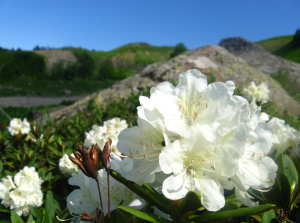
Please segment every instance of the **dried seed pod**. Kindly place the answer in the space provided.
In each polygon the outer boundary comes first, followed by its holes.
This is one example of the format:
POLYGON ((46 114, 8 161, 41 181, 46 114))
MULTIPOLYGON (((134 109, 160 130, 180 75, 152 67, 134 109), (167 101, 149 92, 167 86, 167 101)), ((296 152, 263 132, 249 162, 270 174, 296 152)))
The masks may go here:
POLYGON ((111 151, 111 147, 112 141, 113 140, 109 139, 108 140, 105 144, 103 151, 102 156, 101 158, 102 162, 103 165, 106 170, 107 171, 110 167, 111 166, 107 166, 107 162, 109 161, 110 163, 109 158, 113 159, 110 155, 111 151))

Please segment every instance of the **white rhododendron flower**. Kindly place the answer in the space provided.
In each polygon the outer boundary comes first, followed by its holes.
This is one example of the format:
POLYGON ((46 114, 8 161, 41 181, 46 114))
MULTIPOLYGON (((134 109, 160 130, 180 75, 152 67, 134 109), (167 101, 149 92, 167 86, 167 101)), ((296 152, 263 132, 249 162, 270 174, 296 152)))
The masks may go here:
POLYGON ((113 118, 113 119, 106 121, 103 126, 101 126, 93 125, 91 131, 85 133, 86 137, 84 142, 84 146, 89 147, 93 145, 98 144, 99 147, 102 151, 106 142, 110 139, 112 140, 112 145, 110 146, 114 149, 116 149, 116 147, 118 139, 118 134, 124 129, 128 127, 128 126, 125 120, 121 120, 118 118, 113 118))
POLYGON ((269 99, 269 91, 268 87, 264 82, 260 84, 257 87, 256 84, 253 82, 251 82, 249 86, 247 88, 243 89, 242 93, 245 98, 252 102, 259 102, 262 104, 266 103, 269 99))
MULTIPOLYGON (((250 199, 252 198, 246 191, 251 187, 255 189, 262 189, 267 188, 273 185, 275 181, 276 176, 277 166, 273 159, 267 156, 272 146, 272 130, 270 126, 262 122, 259 122, 260 116, 260 108, 257 108, 250 116, 246 122, 245 122, 248 127, 249 134, 246 139, 245 152, 242 157, 239 161, 239 169, 235 176, 230 178, 235 185, 235 193, 238 199, 245 205, 250 206, 254 206, 258 205, 258 202, 254 202, 250 199)), ((226 189, 233 189, 233 184, 231 188, 226 189)))
POLYGON ((30 126, 29 121, 28 123, 25 117, 23 121, 20 120, 22 119, 14 118, 10 121, 10 124, 7 129, 9 129, 8 130, 12 136, 17 135, 20 133, 23 135, 25 134, 29 134, 30 130, 30 126))
POLYGON ((300 153, 299 152, 300 137, 298 131, 291 127, 287 124, 285 124, 285 121, 276 117, 274 117, 267 123, 272 127, 273 133, 273 139, 272 137, 273 144, 272 151, 276 150, 275 151, 275 159, 277 159, 281 153, 285 152, 289 147, 292 147, 292 151, 296 154, 300 153))
MULTIPOLYGON (((78 166, 69 159, 69 155, 68 154, 64 154, 62 158, 59 159, 59 167, 60 171, 64 174, 71 175, 78 172, 79 169, 78 166)), ((72 157, 74 157, 74 154, 71 154, 72 157)))
POLYGON ((41 183, 43 182, 39 177, 37 172, 36 172, 34 167, 28 167, 26 166, 14 176, 14 180, 12 180, 11 176, 7 176, 7 179, 2 178, 0 184, 0 199, 2 199, 1 204, 5 206, 10 206, 10 209, 14 210, 20 217, 22 215, 27 216, 29 213, 29 206, 33 206, 40 207, 42 203, 43 194, 41 190, 41 183))
MULTIPOLYGON (((83 173, 80 169, 77 174, 73 174, 69 181, 69 185, 79 186, 80 188, 73 191, 67 198, 67 206, 71 214, 75 216, 84 213, 85 209, 90 215, 95 216, 97 207, 101 207, 96 180, 83 174, 83 173)), ((122 205, 125 206, 137 209, 141 209, 145 204, 144 200, 139 197, 133 192, 121 183, 110 177, 110 197, 111 211, 115 210, 120 204, 123 199, 124 201, 122 205)), ((131 170, 134 166, 134 160, 129 158, 122 159, 114 154, 110 153, 113 160, 110 164, 111 168, 123 174, 131 170)), ((98 178, 100 185, 102 199, 104 207, 103 208, 106 215, 108 212, 108 195, 107 174, 104 168, 98 171, 98 178)))
MULTIPOLYGON (((270 150, 272 143, 272 129, 266 124, 259 121, 260 109, 256 106, 251 106, 245 98, 233 95, 235 87, 233 82, 207 84, 206 76, 196 69, 187 71, 179 76, 179 83, 175 88, 170 82, 164 82, 151 89, 150 99, 141 95, 140 100, 141 105, 138 109, 138 127, 132 127, 124 130, 119 134, 118 150, 127 156, 138 160, 138 164, 127 177, 131 180, 138 181, 146 178, 153 174, 158 175, 163 173, 162 193, 170 199, 177 200, 184 197, 191 189, 200 195, 203 206, 210 211, 218 211, 225 206, 224 189, 232 189, 236 186, 236 194, 243 204, 250 206, 255 205, 247 191, 251 187, 258 189, 267 188, 274 184, 277 167, 273 160, 266 156, 270 150)), ((265 103, 267 91, 263 84, 256 88, 264 93, 254 95, 255 99, 265 103)))

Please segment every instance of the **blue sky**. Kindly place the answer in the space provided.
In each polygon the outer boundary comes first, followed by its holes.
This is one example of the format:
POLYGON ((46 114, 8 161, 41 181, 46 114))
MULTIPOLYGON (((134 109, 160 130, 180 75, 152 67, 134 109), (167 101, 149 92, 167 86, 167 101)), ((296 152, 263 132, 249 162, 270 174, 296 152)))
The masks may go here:
POLYGON ((123 45, 136 42, 146 42, 152 45, 163 46, 174 46, 181 41, 191 50, 208 44, 218 44, 222 38, 240 36, 252 41, 257 41, 276 36, 294 34, 300 26, 300 0, 183 0, 82 0, 0 0, 0 48, 32 50, 35 45, 59 48, 65 46, 82 47, 82 48, 108 51, 123 45))

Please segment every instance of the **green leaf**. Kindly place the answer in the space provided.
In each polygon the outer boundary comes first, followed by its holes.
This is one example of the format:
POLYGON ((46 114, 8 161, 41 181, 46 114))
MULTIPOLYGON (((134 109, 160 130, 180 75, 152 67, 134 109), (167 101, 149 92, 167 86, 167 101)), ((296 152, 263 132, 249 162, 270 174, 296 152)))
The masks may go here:
POLYGON ((3 163, 0 159, 0 174, 3 170, 3 163))
POLYGON ((294 185, 296 185, 298 184, 298 172, 294 164, 291 159, 290 159, 288 155, 282 153, 278 163, 278 170, 284 173, 287 177, 289 181, 291 187, 292 186, 294 182, 294 185))
POLYGON ((291 189, 288 178, 287 177, 283 172, 278 172, 277 174, 277 178, 275 179, 275 183, 272 187, 270 191, 266 192, 262 192, 263 197, 265 198, 268 203, 270 203, 275 204, 277 208, 284 207, 288 202, 289 204, 291 193, 291 189))
POLYGON ((41 214, 42 216, 42 211, 36 207, 32 206, 29 206, 30 210, 30 213, 36 218, 38 218, 41 214))
POLYGON ((141 219, 146 220, 150 222, 157 223, 169 223, 172 222, 161 217, 148 212, 144 212, 134 209, 123 206, 119 206, 118 208, 128 213, 141 219))
POLYGON ((156 197, 157 199, 163 203, 168 205, 170 204, 170 200, 161 194, 159 193, 154 189, 150 186, 148 184, 144 183, 142 186, 142 188, 146 189, 148 191, 152 194, 152 196, 156 197))
POLYGON ((24 222, 20 216, 16 214, 17 213, 12 210, 11 211, 11 222, 14 223, 24 223, 24 222))
POLYGON ((265 212, 262 217, 262 223, 271 223, 272 219, 276 218, 276 214, 275 214, 274 210, 270 210, 266 212, 265 212))
POLYGON ((155 193, 153 193, 153 189, 151 190, 145 188, 147 187, 142 187, 135 183, 124 178, 117 172, 113 170, 110 170, 110 176, 111 176, 116 180, 120 182, 139 196, 154 205, 162 211, 169 214, 172 214, 172 211, 170 205, 168 205, 160 201, 163 199, 164 199, 163 196, 164 195, 158 194, 163 197, 159 198, 157 198, 157 194, 155 193))
POLYGON ((0 212, 8 212, 6 213, 10 212, 10 209, 6 208, 5 207, 1 205, 0 208, 0 212))
POLYGON ((52 192, 49 190, 46 195, 45 208, 45 219, 46 223, 51 223, 53 218, 55 217, 55 204, 52 192))
POLYGON ((190 211, 194 211, 201 207, 201 200, 200 196, 199 196, 193 191, 191 191, 187 193, 187 194, 184 198, 181 203, 178 207, 178 209, 180 216, 184 215, 188 212, 190 211))
POLYGON ((255 215, 262 213, 274 208, 275 206, 271 204, 264 204, 266 205, 255 206, 257 207, 252 207, 240 208, 236 210, 222 211, 214 212, 210 212, 200 215, 191 215, 189 219, 194 222, 200 223, 207 222, 211 222, 229 218, 244 216, 255 215))
POLYGON ((219 211, 225 211, 238 209, 242 204, 235 195, 236 194, 233 194, 226 198, 225 202, 225 206, 219 211))
POLYGON ((30 214, 27 220, 27 223, 33 223, 34 222, 33 218, 34 217, 30 214))
POLYGON ((295 203, 296 203, 300 202, 300 184, 298 184, 293 191, 290 202, 291 205, 295 203))

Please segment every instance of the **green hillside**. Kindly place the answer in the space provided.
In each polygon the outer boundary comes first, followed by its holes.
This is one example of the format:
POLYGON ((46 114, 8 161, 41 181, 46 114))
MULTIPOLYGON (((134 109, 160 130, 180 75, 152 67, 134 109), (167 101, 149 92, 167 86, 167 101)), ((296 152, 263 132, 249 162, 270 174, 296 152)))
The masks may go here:
POLYGON ((94 70, 94 77, 97 77, 101 69, 101 65, 105 66, 108 60, 111 61, 116 71, 120 73, 125 74, 123 78, 131 76, 147 65, 150 64, 161 61, 165 61, 169 59, 174 47, 164 46, 160 47, 151 45, 146 43, 131 43, 133 44, 128 44, 110 51, 90 51, 85 49, 68 47, 62 49, 68 49, 72 51, 77 57, 83 54, 87 54, 88 56, 92 58, 96 66, 94 70))
POLYGON ((258 44, 262 46, 267 50, 272 53, 281 47, 285 45, 290 42, 293 38, 293 35, 285 35, 287 36, 283 36, 275 37, 263 40, 256 42, 256 44, 258 44))
MULTIPOLYGON (((0 96, 30 95, 51 96, 75 95, 88 94, 108 87, 122 79, 130 77, 149 64, 170 59, 172 53, 174 54, 176 47, 162 46, 163 47, 155 46, 145 43, 128 44, 107 52, 103 51, 92 51, 80 48, 67 47, 61 48, 72 51, 76 58, 76 62, 64 62, 59 58, 57 58, 58 62, 51 66, 51 69, 47 66, 48 56, 36 53, 36 51, 9 50, 0 48, 0 86, 0 96)), ((35 50, 42 50, 50 52, 55 50, 36 46, 35 50)), ((55 52, 53 52, 51 59, 55 56, 55 52)))
POLYGON ((295 35, 283 36, 276 37, 264 40, 258 42, 256 43, 262 46, 272 53, 278 56, 280 56, 288 60, 290 60, 294 62, 300 63, 300 29, 298 29, 295 35))

